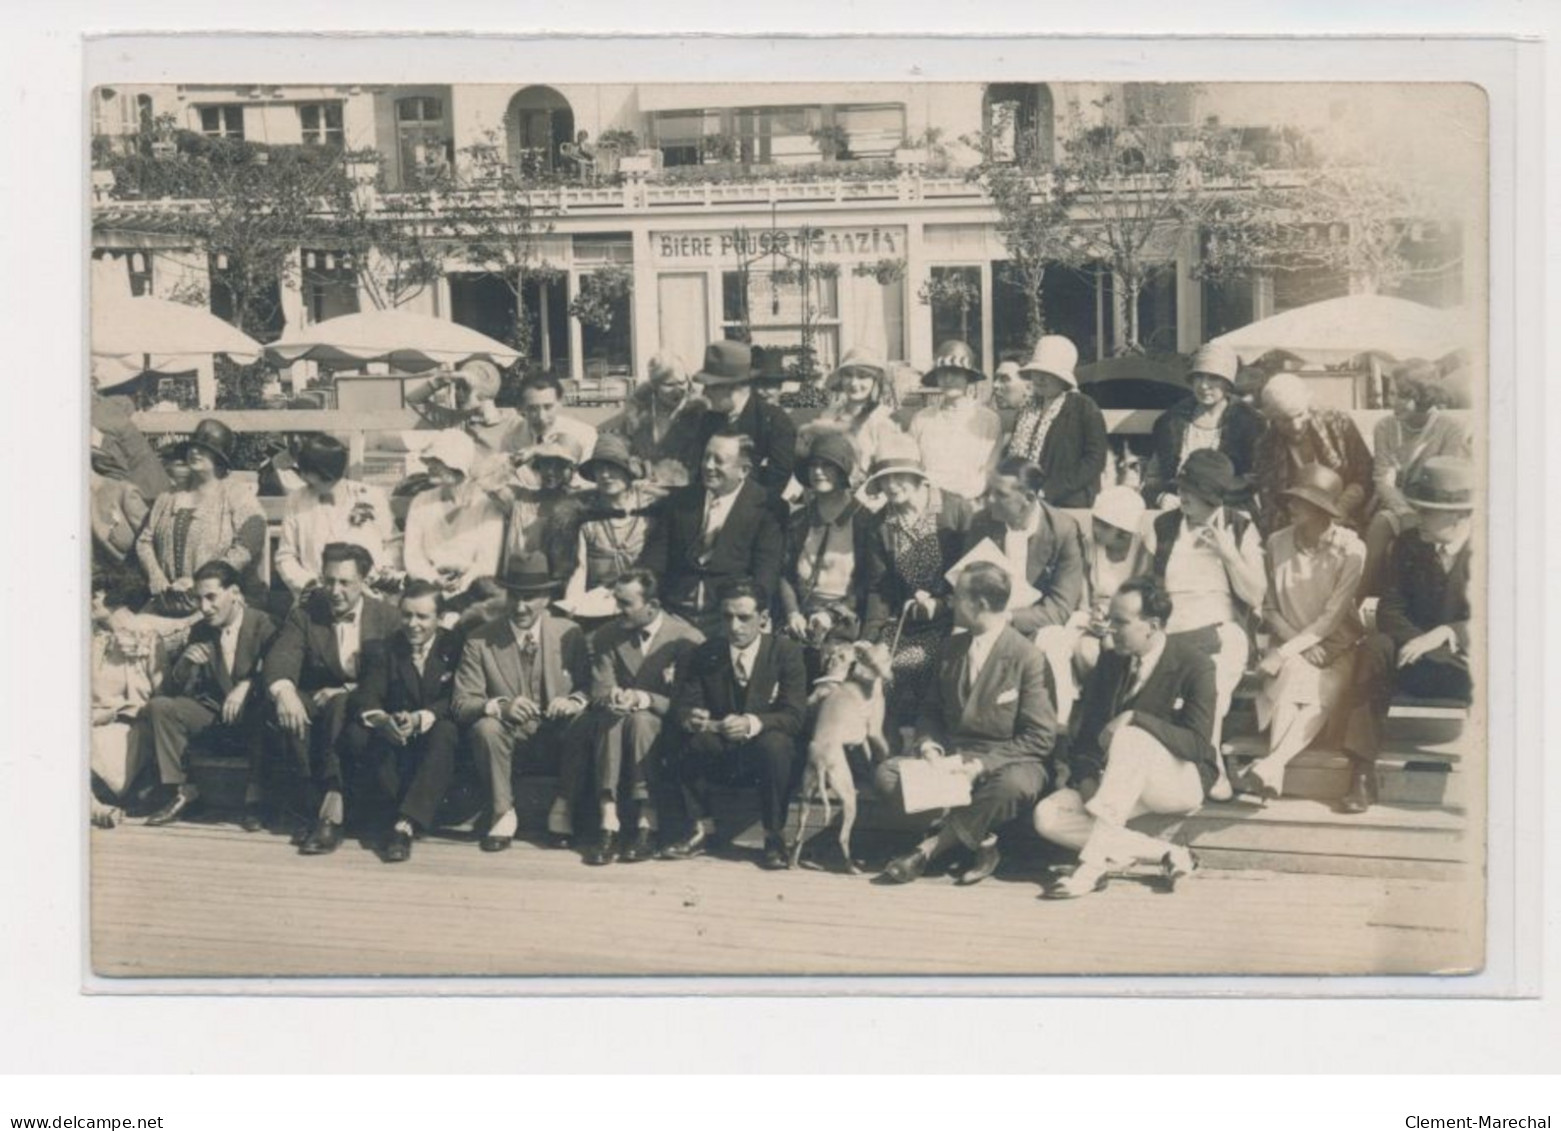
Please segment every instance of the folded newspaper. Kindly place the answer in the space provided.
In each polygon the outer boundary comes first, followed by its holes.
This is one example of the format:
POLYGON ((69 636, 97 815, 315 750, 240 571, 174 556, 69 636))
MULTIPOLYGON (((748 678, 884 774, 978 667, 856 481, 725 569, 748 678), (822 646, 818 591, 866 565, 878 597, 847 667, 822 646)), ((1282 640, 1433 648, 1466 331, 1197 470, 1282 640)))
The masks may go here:
POLYGON ((945 575, 951 585, 955 584, 960 573, 970 565, 980 562, 996 565, 1009 575, 1012 588, 1008 607, 1009 611, 1029 607, 1042 599, 1043 595, 1015 572, 1012 563, 1000 548, 989 538, 985 538, 961 558, 945 575))
POLYGON ((965 806, 971 802, 970 779, 961 771, 961 759, 942 757, 938 758, 908 758, 900 761, 899 772, 904 811, 910 813, 965 806))

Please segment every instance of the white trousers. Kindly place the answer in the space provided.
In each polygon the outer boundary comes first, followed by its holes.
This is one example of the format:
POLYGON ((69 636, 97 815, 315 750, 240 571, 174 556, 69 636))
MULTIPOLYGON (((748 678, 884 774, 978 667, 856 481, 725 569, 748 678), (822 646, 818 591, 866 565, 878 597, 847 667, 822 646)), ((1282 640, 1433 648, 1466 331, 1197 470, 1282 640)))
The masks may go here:
POLYGON ((1131 819, 1147 814, 1173 815, 1191 813, 1200 807, 1205 797, 1196 764, 1178 759, 1146 731, 1132 726, 1119 727, 1107 754, 1106 768, 1098 789, 1087 803, 1076 789, 1062 789, 1042 800, 1034 810, 1034 827, 1043 838, 1079 851, 1081 862, 1119 866, 1161 860, 1167 849, 1166 842, 1125 827, 1131 819))

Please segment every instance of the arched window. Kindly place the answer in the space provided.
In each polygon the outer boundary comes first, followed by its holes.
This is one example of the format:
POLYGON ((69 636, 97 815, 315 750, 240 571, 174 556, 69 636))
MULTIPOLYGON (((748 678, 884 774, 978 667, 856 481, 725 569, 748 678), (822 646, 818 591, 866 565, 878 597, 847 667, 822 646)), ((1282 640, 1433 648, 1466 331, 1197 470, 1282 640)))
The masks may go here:
POLYGON ((1055 113, 1052 93, 1046 84, 1001 83, 988 85, 983 101, 983 124, 992 140, 992 159, 1002 161, 1016 160, 1049 163, 1054 159, 1055 131, 1055 113))
POLYGON ((569 103, 558 91, 546 86, 532 86, 522 90, 510 100, 505 120, 508 157, 511 167, 523 176, 554 172, 560 165, 560 146, 575 141, 574 116, 569 103))

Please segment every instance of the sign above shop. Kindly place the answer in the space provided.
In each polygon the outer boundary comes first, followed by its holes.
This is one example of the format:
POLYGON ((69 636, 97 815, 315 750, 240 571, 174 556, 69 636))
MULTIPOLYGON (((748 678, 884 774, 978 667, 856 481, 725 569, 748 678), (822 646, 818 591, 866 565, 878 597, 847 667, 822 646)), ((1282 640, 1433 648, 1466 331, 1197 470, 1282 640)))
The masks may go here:
POLYGON ((742 228, 711 232, 660 232, 651 234, 652 255, 658 264, 683 266, 709 264, 736 266, 737 262, 775 253, 780 256, 802 256, 805 247, 811 260, 871 260, 904 255, 905 228, 872 226, 859 228, 816 228, 762 229, 742 228))

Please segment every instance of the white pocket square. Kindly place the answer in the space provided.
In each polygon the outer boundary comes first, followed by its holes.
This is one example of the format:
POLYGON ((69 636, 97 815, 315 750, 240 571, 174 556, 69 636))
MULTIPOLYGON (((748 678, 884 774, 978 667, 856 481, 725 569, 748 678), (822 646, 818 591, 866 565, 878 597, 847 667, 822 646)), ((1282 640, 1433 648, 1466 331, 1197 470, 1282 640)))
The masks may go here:
POLYGON ((1174 700, 1172 709, 1178 711, 1183 709, 1185 704, 1185 700, 1179 697, 1174 700))
POLYGON ((1018 699, 1018 692, 1014 689, 1009 689, 999 694, 996 699, 996 704, 1001 705, 1014 702, 1018 699))

